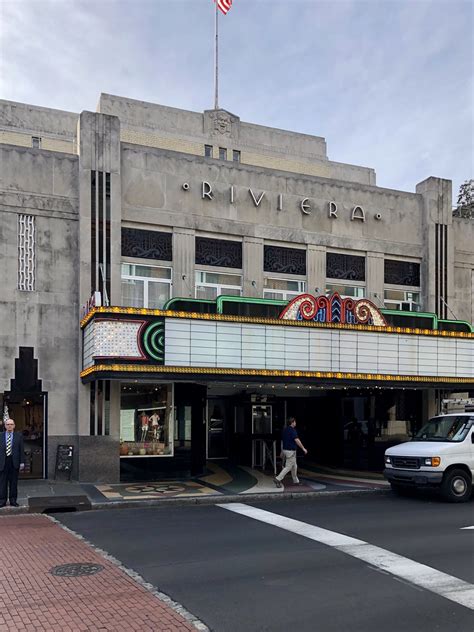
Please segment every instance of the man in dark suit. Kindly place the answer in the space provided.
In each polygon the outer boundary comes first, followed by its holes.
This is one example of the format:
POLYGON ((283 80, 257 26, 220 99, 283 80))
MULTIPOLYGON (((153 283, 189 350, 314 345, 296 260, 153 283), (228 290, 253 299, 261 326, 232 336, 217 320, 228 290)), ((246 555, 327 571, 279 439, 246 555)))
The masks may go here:
POLYGON ((23 434, 14 431, 15 427, 15 421, 9 418, 5 423, 5 431, 0 434, 0 507, 5 507, 8 497, 10 505, 15 507, 19 506, 17 502, 17 487, 19 471, 24 469, 24 455, 23 434))

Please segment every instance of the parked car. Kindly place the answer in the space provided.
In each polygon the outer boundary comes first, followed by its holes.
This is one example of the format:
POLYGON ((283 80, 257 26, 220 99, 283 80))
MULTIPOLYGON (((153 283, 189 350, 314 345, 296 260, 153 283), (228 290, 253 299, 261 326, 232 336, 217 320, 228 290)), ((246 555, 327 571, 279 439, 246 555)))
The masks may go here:
POLYGON ((466 502, 471 496, 474 471, 474 412, 442 414, 429 420, 411 441, 394 446, 385 451, 385 463, 384 476, 390 483, 393 491, 402 492, 410 487, 435 488, 440 490, 444 498, 452 502, 466 502))

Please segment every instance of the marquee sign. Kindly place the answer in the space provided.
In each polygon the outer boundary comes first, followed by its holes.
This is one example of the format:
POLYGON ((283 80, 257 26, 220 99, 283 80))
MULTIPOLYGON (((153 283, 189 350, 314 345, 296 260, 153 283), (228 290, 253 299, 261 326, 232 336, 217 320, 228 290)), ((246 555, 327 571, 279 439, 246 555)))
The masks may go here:
POLYGON ((279 318, 285 320, 313 321, 323 323, 346 324, 357 324, 381 326, 388 326, 385 318, 373 303, 366 299, 355 300, 351 298, 343 298, 336 292, 329 297, 323 296, 315 297, 309 294, 303 294, 292 300, 282 312, 279 318))

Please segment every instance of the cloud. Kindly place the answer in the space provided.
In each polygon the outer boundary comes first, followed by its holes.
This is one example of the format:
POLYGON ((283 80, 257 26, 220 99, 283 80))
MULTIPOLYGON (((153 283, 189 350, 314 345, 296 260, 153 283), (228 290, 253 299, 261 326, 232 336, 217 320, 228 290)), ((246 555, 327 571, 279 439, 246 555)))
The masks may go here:
MULTIPOLYGON (((330 159, 375 168, 380 186, 413 191, 417 182, 433 174, 453 180, 454 194, 462 181, 473 176, 473 98, 473 4, 464 0, 384 0, 236 0, 228 16, 220 18, 220 104, 247 121, 327 137, 330 159)), ((94 109, 101 91, 198 111, 213 107, 214 4, 209 0, 16 0, 0 0, 1 34, 0 89, 3 98, 74 111, 94 109)))

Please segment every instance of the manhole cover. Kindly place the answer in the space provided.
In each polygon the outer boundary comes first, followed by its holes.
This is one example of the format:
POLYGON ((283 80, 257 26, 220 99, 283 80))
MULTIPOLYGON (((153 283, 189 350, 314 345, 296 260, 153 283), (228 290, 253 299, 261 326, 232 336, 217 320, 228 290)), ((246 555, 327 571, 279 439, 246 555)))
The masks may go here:
POLYGON ((71 564, 60 565, 52 568, 49 572, 53 575, 61 577, 74 577, 92 575, 102 571, 104 567, 102 565, 89 563, 69 563, 71 564))

